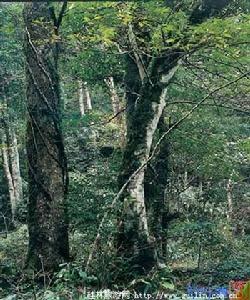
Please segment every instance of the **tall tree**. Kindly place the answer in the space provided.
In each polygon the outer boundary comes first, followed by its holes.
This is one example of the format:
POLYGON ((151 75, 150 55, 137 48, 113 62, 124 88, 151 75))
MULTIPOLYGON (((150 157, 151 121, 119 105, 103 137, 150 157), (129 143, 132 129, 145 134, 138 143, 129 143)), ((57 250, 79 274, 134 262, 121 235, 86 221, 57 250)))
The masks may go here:
MULTIPOLYGON (((124 193, 121 198, 123 207, 121 215, 118 217, 121 219, 118 236, 118 250, 129 259, 131 263, 131 267, 136 266, 140 273, 146 273, 157 263, 157 257, 155 249, 155 239, 149 227, 144 192, 144 183, 147 159, 149 158, 153 142, 153 138, 166 103, 169 85, 178 68, 181 61, 187 53, 186 46, 188 43, 188 38, 179 41, 179 46, 174 45, 171 32, 168 33, 168 41, 166 41, 166 37, 163 30, 161 36, 164 45, 160 51, 158 46, 156 52, 151 52, 147 53, 148 43, 153 41, 149 31, 142 26, 143 21, 144 9, 139 5, 130 12, 130 16, 128 21, 125 45, 128 52, 127 59, 126 77, 125 78, 127 108, 127 143, 125 148, 124 155, 119 182, 120 188, 128 182, 124 193)), ((187 13, 186 26, 195 26, 220 13, 231 1, 226 0, 219 3, 216 1, 204 1, 194 6, 192 10, 187 13)), ((173 2, 167 4, 170 10, 169 17, 183 8, 173 2)))
POLYGON ((68 185, 67 166, 61 129, 59 81, 57 70, 59 49, 58 40, 59 40, 58 31, 66 5, 62 4, 62 9, 57 19, 54 9, 49 2, 33 2, 24 4, 25 43, 27 94, 28 121, 27 126, 27 142, 29 196, 28 211, 29 245, 27 261, 27 265, 37 270, 51 271, 56 269, 59 264, 69 259, 68 230, 68 223, 65 199, 68 185))

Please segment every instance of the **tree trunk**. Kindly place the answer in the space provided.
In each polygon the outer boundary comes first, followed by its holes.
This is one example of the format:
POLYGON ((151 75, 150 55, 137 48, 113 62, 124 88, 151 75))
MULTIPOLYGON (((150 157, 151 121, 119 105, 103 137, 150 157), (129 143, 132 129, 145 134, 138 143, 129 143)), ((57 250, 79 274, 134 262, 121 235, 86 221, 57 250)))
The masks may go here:
MULTIPOLYGON (((151 164, 152 167, 147 169, 147 179, 145 182, 145 193, 148 207, 151 209, 152 217, 152 231, 154 236, 156 240, 156 245, 158 257, 159 259, 165 255, 166 241, 164 232, 165 232, 168 226, 169 211, 168 206, 166 202, 166 192, 167 182, 169 174, 169 142, 166 138, 161 144, 158 152, 151 164)), ((164 119, 164 115, 162 115, 159 121, 157 129, 159 137, 170 128, 166 124, 164 119)))
MULTIPOLYGON (((119 177, 119 183, 120 187, 126 186, 125 191, 121 197, 122 205, 122 211, 119 217, 119 222, 117 244, 119 254, 129 261, 126 265, 133 269, 136 265, 139 273, 147 273, 156 262, 154 237, 151 237, 151 232, 148 225, 144 194, 144 181, 146 166, 133 176, 136 171, 147 162, 151 150, 153 137, 163 110, 165 106, 165 99, 167 92, 167 86, 177 70, 180 59, 185 53, 180 49, 170 49, 161 53, 158 58, 147 56, 140 48, 140 39, 145 38, 150 38, 147 33, 141 31, 134 23, 128 25, 128 48, 127 65, 125 77, 127 109, 127 138, 122 165, 122 170, 119 177), (139 38, 137 44, 137 36, 134 31, 137 31, 139 38)), ((210 5, 197 5, 197 9, 191 14, 190 20, 190 24, 196 24, 201 23, 208 18, 212 16, 215 10, 217 14, 228 4, 229 0, 225 0, 218 8, 216 4, 210 5), (201 7, 203 13, 198 15, 201 7)))
POLYGON ((8 154, 7 145, 5 140, 2 140, 2 144, 3 144, 2 148, 2 152, 3 166, 5 176, 7 180, 8 189, 9 193, 9 197, 11 205, 12 217, 13 220, 16 213, 17 204, 15 195, 15 191, 12 177, 10 167, 8 154))
POLYGON ((14 130, 15 129, 12 129, 10 135, 10 141, 11 143, 10 148, 10 152, 9 150, 10 156, 11 172, 14 189, 15 198, 16 204, 17 205, 23 200, 23 196, 22 181, 20 169, 19 158, 18 146, 16 134, 14 130))
POLYGON ((11 206, 12 216, 12 221, 14 221, 16 214, 17 207, 19 203, 22 199, 22 181, 20 171, 19 160, 19 156, 17 144, 17 140, 16 135, 10 120, 11 119, 8 110, 8 103, 3 86, 1 90, 1 94, 3 101, 3 106, 4 108, 1 113, 1 130, 0 132, 2 136, 2 143, 3 145, 2 152, 4 171, 6 178, 7 184, 9 188, 9 198, 11 206))
POLYGON ((84 96, 86 110, 92 110, 92 103, 90 94, 87 82, 83 82, 83 86, 84 94, 85 98, 84 96))
POLYGON ((123 209, 118 236, 118 249, 125 259, 130 259, 132 267, 136 265, 139 273, 147 273, 155 264, 157 260, 155 245, 155 240, 150 231, 148 224, 148 220, 145 203, 144 190, 144 180, 146 167, 142 168, 132 179, 131 176, 140 166, 144 165, 149 157, 151 149, 154 134, 166 103, 167 84, 174 74, 177 68, 170 69, 168 75, 158 81, 153 83, 149 80, 145 79, 139 91, 140 95, 138 98, 138 83, 140 81, 138 71, 132 69, 134 63, 130 61, 128 64, 129 68, 127 86, 127 94, 126 94, 128 110, 127 111, 127 143, 125 148, 122 169, 119 179, 120 187, 130 178, 130 180, 122 199, 123 205, 123 209), (160 84, 164 81, 165 84, 160 84))
POLYGON ((11 205, 10 201, 8 185, 7 179, 5 175, 5 173, 4 166, 0 165, 0 233, 5 232, 7 234, 9 230, 13 228, 11 205))
POLYGON ((109 77, 105 79, 105 82, 109 89, 111 100, 112 108, 114 116, 116 116, 117 123, 120 123, 122 119, 122 115, 120 113, 120 103, 119 96, 118 96, 116 88, 115 89, 114 79, 113 77, 109 77))
POLYGON ((85 115, 85 110, 84 99, 84 95, 83 84, 81 80, 78 81, 79 89, 78 87, 79 95, 79 103, 80 115, 83 116, 85 115))
POLYGON ((92 110, 92 103, 90 93, 88 87, 87 82, 83 82, 82 80, 78 80, 79 101, 79 107, 81 116, 84 116, 86 112, 92 110))
POLYGON ((229 179, 227 185, 227 202, 228 206, 227 213, 227 218, 229 222, 232 222, 233 218, 233 195, 232 197, 233 184, 231 179, 229 179))
POLYGON ((58 268, 59 264, 69 260, 68 229, 68 222, 66 205, 65 200, 68 181, 66 160, 62 135, 61 130, 61 124, 59 82, 57 70, 58 46, 53 36, 57 31, 54 24, 58 21, 51 22, 52 9, 47 2, 31 2, 24 5, 24 19, 26 28, 25 45, 27 89, 27 101, 28 115, 26 148, 27 146, 29 198, 28 211, 29 246, 27 260, 27 266, 33 268, 37 271, 52 271, 58 268))

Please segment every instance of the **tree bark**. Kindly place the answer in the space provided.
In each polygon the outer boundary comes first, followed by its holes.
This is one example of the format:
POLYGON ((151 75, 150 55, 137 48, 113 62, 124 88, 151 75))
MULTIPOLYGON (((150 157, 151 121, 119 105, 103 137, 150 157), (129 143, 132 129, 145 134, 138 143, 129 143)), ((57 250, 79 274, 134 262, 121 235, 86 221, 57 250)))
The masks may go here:
POLYGON ((48 2, 31 2, 24 5, 24 19, 26 28, 25 45, 26 67, 28 120, 27 125, 27 138, 26 142, 28 163, 28 179, 29 191, 28 214, 29 246, 27 260, 27 266, 36 270, 48 272, 53 271, 58 268, 59 264, 69 259, 68 229, 68 222, 66 202, 67 184, 68 186, 67 166, 61 129, 60 96, 59 80, 57 71, 58 55, 58 46, 53 36, 58 33, 58 26, 59 21, 55 19, 52 8, 48 2))
MULTIPOLYGON (((150 154, 154 134, 166 103, 167 85, 176 72, 178 63, 170 65, 168 74, 156 79, 153 75, 155 82, 145 79, 140 88, 140 75, 136 69, 134 62, 128 61, 128 70, 127 91, 126 95, 128 108, 127 113, 127 143, 125 147, 121 173, 119 179, 120 187, 127 181, 136 170, 146 162, 150 154)), ((144 195, 144 182, 146 166, 131 179, 121 200, 123 204, 123 210, 120 219, 120 223, 118 237, 118 249, 120 253, 126 259, 130 260, 132 267, 136 266, 138 272, 144 274, 148 272, 155 264, 157 260, 155 245, 155 239, 152 235, 149 228, 144 195)), ((157 69, 161 65, 156 62, 155 68, 157 69)))
MULTIPOLYGON (((166 231, 168 223, 167 221, 170 217, 169 212, 169 208, 167 204, 166 194, 167 182, 169 174, 169 142, 166 138, 161 144, 158 152, 154 159, 151 163, 150 168, 147 168, 145 186, 145 193, 147 205, 151 212, 152 218, 151 222, 152 224, 152 231, 156 241, 155 245, 157 250, 158 258, 162 258, 165 254, 166 244, 166 234, 162 234, 166 231)), ((164 115, 162 114, 157 127, 157 132, 159 137, 165 132, 169 129, 169 128, 164 119, 164 115)))

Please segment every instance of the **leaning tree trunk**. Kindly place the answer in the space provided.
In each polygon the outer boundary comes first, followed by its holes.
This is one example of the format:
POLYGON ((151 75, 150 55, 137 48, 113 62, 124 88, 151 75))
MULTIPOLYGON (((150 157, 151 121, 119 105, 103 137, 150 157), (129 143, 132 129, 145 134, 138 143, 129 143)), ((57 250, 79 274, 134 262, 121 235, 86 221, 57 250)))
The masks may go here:
POLYGON ((55 19, 53 24, 51 18, 51 13, 52 9, 47 2, 31 2, 24 5, 24 18, 26 29, 25 46, 26 66, 28 122, 27 125, 27 142, 29 197, 28 210, 29 245, 27 261, 27 266, 36 270, 52 271, 58 268, 59 264, 68 260, 69 256, 67 211, 66 209, 65 198, 67 190, 67 170, 63 139, 61 132, 59 83, 57 70, 58 48, 54 39, 55 29, 55 19))
MULTIPOLYGON (((118 250, 124 258, 130 261, 131 267, 135 266, 139 273, 147 273, 155 264, 157 260, 154 237, 152 236, 149 228, 144 195, 144 181, 146 166, 142 168, 133 176, 134 172, 146 163, 149 157, 151 149, 154 134, 166 103, 165 100, 167 92, 167 85, 177 69, 176 65, 170 66, 168 75, 153 83, 151 80, 144 79, 142 86, 138 89, 138 72, 132 70, 134 64, 130 61, 128 65, 130 72, 128 73, 129 79, 127 82, 127 104, 128 108, 127 113, 127 139, 119 182, 121 187, 129 180, 126 190, 121 198, 123 205, 123 209, 119 226, 118 241, 118 250), (135 90, 139 89, 139 96, 137 99, 138 91, 135 90)), ((158 62, 154 68, 159 67, 158 62)))

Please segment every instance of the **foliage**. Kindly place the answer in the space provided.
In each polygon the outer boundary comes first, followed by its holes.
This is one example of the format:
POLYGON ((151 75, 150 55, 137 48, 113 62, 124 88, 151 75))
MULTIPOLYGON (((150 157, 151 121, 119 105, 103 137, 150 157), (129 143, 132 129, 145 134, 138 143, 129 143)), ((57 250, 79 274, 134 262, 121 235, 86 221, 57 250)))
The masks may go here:
MULTIPOLYGON (((27 169, 25 143, 25 81, 24 58, 22 50, 22 36, 24 29, 21 16, 22 4, 12 3, 0 4, 0 38, 3 43, 0 53, 0 75, 8 105, 3 104, 1 93, 0 111, 17 132, 25 198, 18 208, 18 220, 24 224, 17 223, 15 229, 4 236, 0 235, 0 291, 3 296, 15 295, 16 299, 86 299, 84 291, 99 290, 104 288, 137 290, 154 294, 158 291, 183 293, 189 283, 223 285, 232 279, 249 277, 249 200, 250 129, 249 124, 249 76, 219 91, 203 103, 186 119, 166 136, 169 152, 164 154, 164 159, 168 161, 167 180, 165 190, 166 200, 163 208, 171 215, 177 213, 178 217, 170 220, 162 232, 162 238, 166 240, 166 256, 160 258, 161 268, 155 268, 144 277, 129 273, 128 263, 117 256, 116 242, 117 224, 117 211, 122 207, 119 201, 112 206, 112 202, 118 191, 118 179, 126 140, 125 119, 122 114, 122 122, 118 123, 113 114, 109 91, 104 82, 105 78, 112 76, 125 114, 130 108, 122 99, 125 91, 124 80, 126 73, 126 59, 133 51, 128 34, 129 25, 133 29, 138 53, 146 63, 149 59, 163 58, 171 52, 184 52, 178 72, 169 85, 164 118, 165 125, 172 127, 210 92, 249 71, 249 3, 235 4, 215 17, 198 24, 191 24, 191 14, 196 1, 185 0, 179 7, 177 1, 91 2, 69 2, 60 31, 60 59, 59 70, 61 82, 61 96, 63 101, 62 123, 68 160, 69 178, 68 207, 70 238, 71 262, 61 265, 59 271, 55 273, 51 282, 35 282, 33 273, 23 271, 28 240, 27 227, 27 169), (90 92, 93 109, 80 117, 79 108, 79 80, 87 81, 90 92), (98 232, 99 225, 106 212, 107 214, 88 272, 86 265, 98 232), (230 220, 228 198, 228 182, 232 181, 233 215, 230 220), (126 284, 120 275, 134 279, 126 284)), ((158 176, 154 166, 157 156, 147 165, 154 176, 158 176)), ((152 146, 157 145, 162 133, 157 129, 152 146)), ((61 4, 54 5, 57 15, 60 11, 61 4)), ((149 219, 155 213, 149 209, 149 219)), ((2 167, 0 176, 4 178, 2 167)))

